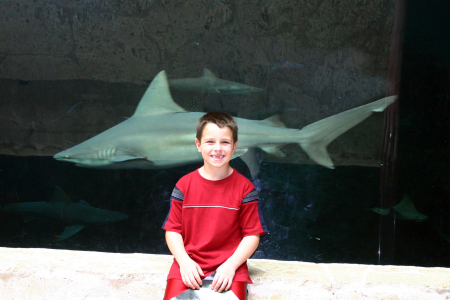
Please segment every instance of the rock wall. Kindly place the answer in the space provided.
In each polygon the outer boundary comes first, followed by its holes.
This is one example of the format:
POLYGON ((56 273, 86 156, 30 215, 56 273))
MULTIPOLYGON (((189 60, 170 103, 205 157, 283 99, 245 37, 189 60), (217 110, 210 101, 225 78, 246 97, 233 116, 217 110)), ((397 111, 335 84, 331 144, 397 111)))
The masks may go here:
MULTIPOLYGON (((169 1, 165 0, 105 1, 96 0, 62 1, 39 0, 35 1, 6 0, 0 2, 0 78, 14 78, 26 80, 86 79, 113 82, 129 82, 142 83, 153 78, 156 73, 163 69, 173 70, 174 76, 192 74, 192 70, 200 70, 207 65, 238 73, 259 63, 272 63, 277 57, 305 64, 320 60, 321 54, 347 48, 357 49, 369 57, 362 68, 366 74, 384 77, 387 71, 393 16, 393 0, 363 1, 346 0, 258 1, 213 1, 185 0, 169 1), (313 52, 312 57, 308 57, 308 52, 313 52)), ((259 72, 249 72, 254 80, 259 72)))
MULTIPOLYGON (((222 110, 242 118, 263 119, 280 112, 283 121, 288 127, 299 128, 323 118, 383 97, 387 87, 386 77, 388 64, 394 7, 392 0, 364 1, 345 0, 259 1, 167 1, 163 0, 105 1, 96 0, 62 1, 39 0, 35 1, 8 0, 0 2, 0 84, 2 91, 0 115, 0 153, 11 155, 51 155, 97 134, 121 121, 132 113, 147 85, 159 71, 166 70, 170 78, 198 77, 204 67, 210 68, 217 77, 263 88, 265 92, 236 96, 173 93, 175 100, 186 107, 195 106, 199 111, 222 110)), ((363 133, 336 144, 332 155, 337 165, 378 165, 381 142, 379 136, 381 122, 377 121, 360 131, 370 130, 367 138, 363 133)), ((309 163, 309 159, 296 148, 285 162, 309 163)))

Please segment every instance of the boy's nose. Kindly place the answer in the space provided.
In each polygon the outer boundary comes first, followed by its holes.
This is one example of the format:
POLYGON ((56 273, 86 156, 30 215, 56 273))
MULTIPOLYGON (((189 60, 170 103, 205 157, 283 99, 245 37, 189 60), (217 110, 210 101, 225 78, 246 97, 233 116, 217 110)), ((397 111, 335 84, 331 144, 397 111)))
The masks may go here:
POLYGON ((214 148, 216 150, 220 150, 221 147, 220 143, 215 143, 214 148))

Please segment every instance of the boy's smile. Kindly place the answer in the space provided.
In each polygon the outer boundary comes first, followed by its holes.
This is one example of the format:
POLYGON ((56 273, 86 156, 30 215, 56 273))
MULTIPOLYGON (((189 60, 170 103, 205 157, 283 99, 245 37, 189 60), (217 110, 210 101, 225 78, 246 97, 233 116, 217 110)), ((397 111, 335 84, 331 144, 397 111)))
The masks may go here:
POLYGON ((224 169, 223 171, 228 171, 229 163, 236 148, 237 142, 234 143, 231 129, 226 126, 222 128, 219 127, 215 124, 211 123, 207 123, 203 129, 201 141, 195 140, 196 145, 203 158, 205 170, 215 172, 220 171, 215 168, 224 169))

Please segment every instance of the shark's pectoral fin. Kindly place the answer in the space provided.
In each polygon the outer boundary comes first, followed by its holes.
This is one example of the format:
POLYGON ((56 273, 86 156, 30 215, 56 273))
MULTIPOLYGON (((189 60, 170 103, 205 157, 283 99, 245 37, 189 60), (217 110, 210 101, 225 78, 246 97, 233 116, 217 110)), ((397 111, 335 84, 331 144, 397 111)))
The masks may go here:
POLYGON ((236 149, 233 155, 232 156, 233 159, 240 156, 245 154, 249 149, 236 149))
POLYGON ((249 169, 251 174, 251 177, 254 178, 259 174, 260 170, 260 162, 257 157, 256 154, 256 149, 254 148, 249 148, 247 152, 239 157, 245 162, 249 169))
POLYGON ((82 225, 74 225, 72 226, 67 226, 63 232, 60 235, 56 236, 56 241, 61 241, 68 238, 73 235, 77 233, 86 226, 82 225))
POLYGON ((390 211, 390 209, 383 209, 376 207, 370 209, 373 211, 374 211, 374 212, 384 216, 388 215, 390 211))
POLYGON ((146 159, 146 157, 129 156, 122 156, 114 158, 113 162, 117 163, 126 161, 135 160, 146 159))
POLYGON ((450 243, 450 237, 446 234, 444 232, 441 228, 443 226, 440 221, 439 223, 439 225, 435 219, 435 226, 441 238, 449 243, 450 243))
POLYGON ((266 152, 272 155, 279 157, 284 157, 287 155, 279 149, 279 148, 284 145, 276 144, 278 145, 268 145, 260 146, 261 149, 266 152))

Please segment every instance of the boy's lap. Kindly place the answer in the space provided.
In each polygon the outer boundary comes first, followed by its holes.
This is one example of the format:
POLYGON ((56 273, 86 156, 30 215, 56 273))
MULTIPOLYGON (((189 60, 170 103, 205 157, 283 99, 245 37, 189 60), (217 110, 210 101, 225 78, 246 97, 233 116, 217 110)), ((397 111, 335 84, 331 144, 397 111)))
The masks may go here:
POLYGON ((204 281, 203 286, 200 290, 193 290, 189 289, 183 284, 182 280, 176 279, 168 279, 166 289, 164 300, 170 300, 174 299, 181 294, 183 294, 182 298, 187 300, 191 299, 203 299, 207 300, 212 299, 225 299, 234 300, 232 299, 247 300, 247 282, 234 281, 229 292, 221 293, 215 292, 209 288, 213 280, 204 281))

